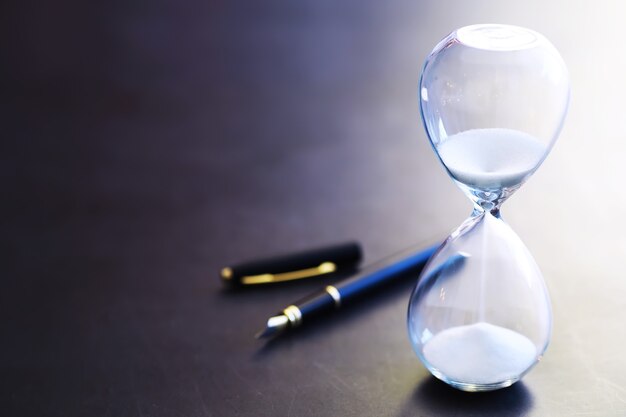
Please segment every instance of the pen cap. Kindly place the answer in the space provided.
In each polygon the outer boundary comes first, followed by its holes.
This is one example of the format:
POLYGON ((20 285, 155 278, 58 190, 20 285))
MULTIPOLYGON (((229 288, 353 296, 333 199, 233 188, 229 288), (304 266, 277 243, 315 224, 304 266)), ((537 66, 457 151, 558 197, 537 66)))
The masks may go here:
POLYGON ((360 245, 356 242, 348 242, 339 244, 261 259, 247 261, 231 266, 223 268, 220 273, 221 278, 225 285, 232 287, 259 285, 303 279, 354 268, 358 265, 362 257, 362 251, 360 245))

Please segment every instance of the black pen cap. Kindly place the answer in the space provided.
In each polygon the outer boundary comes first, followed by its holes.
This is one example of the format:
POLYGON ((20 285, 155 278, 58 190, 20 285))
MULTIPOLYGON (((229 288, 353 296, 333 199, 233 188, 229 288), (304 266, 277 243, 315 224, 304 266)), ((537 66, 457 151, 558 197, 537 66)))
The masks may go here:
POLYGON ((258 285, 289 281, 307 278, 355 268, 362 259, 362 251, 360 245, 354 241, 345 243, 262 259, 249 261, 223 268, 220 273, 221 278, 225 285, 233 287, 258 285))

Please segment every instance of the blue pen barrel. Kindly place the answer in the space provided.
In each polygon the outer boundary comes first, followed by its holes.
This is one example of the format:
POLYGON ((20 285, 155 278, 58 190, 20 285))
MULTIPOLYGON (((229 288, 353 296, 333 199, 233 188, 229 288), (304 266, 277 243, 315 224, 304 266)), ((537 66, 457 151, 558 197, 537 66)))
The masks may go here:
POLYGON ((397 255, 393 256, 367 268, 356 275, 335 285, 340 294, 342 303, 358 298, 365 293, 396 281, 411 274, 417 274, 421 271, 440 245, 438 244, 421 251, 409 250, 397 255))
POLYGON ((336 308, 336 304, 334 298, 327 292, 321 292, 302 299, 295 303, 294 303, 302 313, 303 320, 310 318, 314 316, 330 312, 336 308))
POLYGON ((412 248, 387 258, 366 268, 350 278, 335 284, 326 286, 323 290, 299 300, 278 313, 281 317, 288 317, 289 325, 294 327, 315 317, 331 311, 383 286, 388 285, 408 277, 416 277, 426 265, 428 261, 441 245, 435 245, 423 250, 412 248))

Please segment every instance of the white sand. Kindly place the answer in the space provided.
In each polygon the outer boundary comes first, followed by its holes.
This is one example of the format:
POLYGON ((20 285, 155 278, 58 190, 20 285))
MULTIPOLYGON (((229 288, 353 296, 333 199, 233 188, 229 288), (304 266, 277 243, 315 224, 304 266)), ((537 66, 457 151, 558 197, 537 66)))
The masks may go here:
POLYGON ((449 379, 457 382, 477 384, 493 384, 517 378, 537 360, 537 352, 534 344, 526 337, 514 331, 483 322, 451 328, 438 333, 424 345, 423 353, 426 361, 449 379))
POLYGON ((491 188, 510 187, 518 184, 534 169, 544 156, 546 148, 542 142, 532 136, 522 132, 509 129, 494 128, 492 129, 477 129, 465 131, 448 137, 438 147, 438 152, 441 158, 452 174, 457 180, 471 187, 480 188, 491 188))

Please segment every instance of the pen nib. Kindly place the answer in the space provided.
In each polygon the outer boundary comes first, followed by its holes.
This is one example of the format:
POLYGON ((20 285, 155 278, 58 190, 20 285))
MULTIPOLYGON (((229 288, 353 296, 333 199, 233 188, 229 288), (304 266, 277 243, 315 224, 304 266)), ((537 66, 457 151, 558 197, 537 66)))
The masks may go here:
POLYGON ((269 318, 267 322, 266 328, 262 330, 255 335, 255 338, 259 339, 264 338, 268 338, 276 335, 280 333, 288 327, 289 319, 284 315, 280 315, 269 318))

